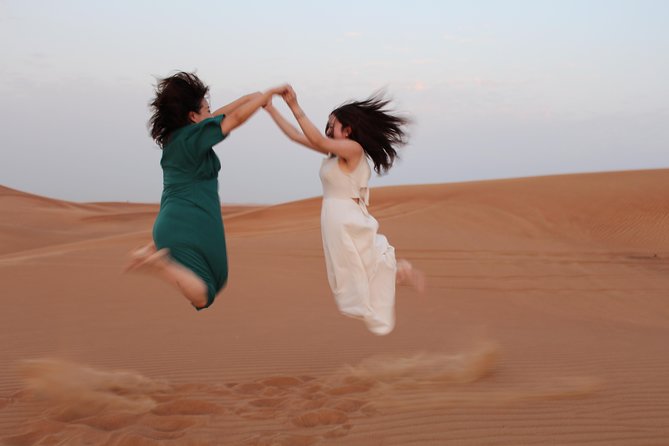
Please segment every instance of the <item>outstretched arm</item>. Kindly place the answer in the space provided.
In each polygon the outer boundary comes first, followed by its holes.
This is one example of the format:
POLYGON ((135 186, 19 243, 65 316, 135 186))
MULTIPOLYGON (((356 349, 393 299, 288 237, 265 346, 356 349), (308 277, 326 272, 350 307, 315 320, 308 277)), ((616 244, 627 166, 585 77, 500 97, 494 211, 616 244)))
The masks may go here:
POLYGON ((303 133, 288 122, 272 104, 270 100, 264 107, 277 125, 289 139, 293 141, 318 152, 325 153, 317 148, 312 144, 310 142, 303 133))
POLYGON ((214 116, 225 114, 226 116, 234 110, 256 97, 263 95, 261 92, 255 92, 241 97, 238 99, 216 110, 211 114, 214 116))
POLYGON ((221 122, 221 129, 224 134, 227 134, 241 125, 249 119, 257 110, 268 102, 274 94, 283 94, 287 90, 287 86, 280 86, 268 90, 261 94, 251 94, 252 97, 231 111, 221 122))
POLYGON ((292 87, 288 86, 286 91, 282 95, 284 99, 292 111, 306 138, 315 150, 323 153, 336 155, 346 161, 359 159, 364 151, 358 142, 348 139, 337 139, 329 138, 322 134, 305 114, 298 103, 296 95, 292 87))

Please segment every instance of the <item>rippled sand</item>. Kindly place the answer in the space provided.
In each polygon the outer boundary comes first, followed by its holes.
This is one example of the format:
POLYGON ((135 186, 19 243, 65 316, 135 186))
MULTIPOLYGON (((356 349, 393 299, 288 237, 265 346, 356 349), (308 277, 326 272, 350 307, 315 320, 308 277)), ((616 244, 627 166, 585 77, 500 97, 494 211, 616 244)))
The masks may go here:
POLYGON ((230 284, 210 309, 196 313, 174 290, 146 276, 120 274, 128 251, 149 239, 157 204, 64 202, 0 187, 0 340, 0 445, 499 445, 540 444, 665 445, 669 436, 669 357, 666 346, 669 330, 669 170, 654 170, 373 189, 371 210, 400 256, 412 259, 428 276, 429 289, 423 296, 403 287, 398 290, 398 324, 393 334, 381 338, 368 333, 361 322, 339 315, 328 290, 319 232, 319 198, 267 207, 223 207, 231 266, 230 284))

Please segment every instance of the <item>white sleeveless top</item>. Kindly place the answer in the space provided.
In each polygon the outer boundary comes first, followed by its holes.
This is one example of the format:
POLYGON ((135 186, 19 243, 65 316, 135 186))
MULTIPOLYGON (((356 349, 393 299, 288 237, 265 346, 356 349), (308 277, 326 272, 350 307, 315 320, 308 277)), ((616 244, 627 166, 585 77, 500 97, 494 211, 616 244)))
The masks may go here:
POLYGON ((371 176, 371 170, 367 161, 367 157, 363 155, 355 169, 351 172, 344 172, 339 165, 337 157, 329 157, 324 160, 321 166, 319 174, 323 187, 323 198, 358 199, 366 205, 369 205, 369 192, 368 183, 371 176))

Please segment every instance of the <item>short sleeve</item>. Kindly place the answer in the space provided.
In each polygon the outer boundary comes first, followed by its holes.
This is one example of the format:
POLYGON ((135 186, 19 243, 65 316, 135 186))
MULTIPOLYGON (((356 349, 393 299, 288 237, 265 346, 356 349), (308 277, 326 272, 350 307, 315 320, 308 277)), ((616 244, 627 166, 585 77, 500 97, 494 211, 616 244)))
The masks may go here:
POLYGON ((224 113, 210 118, 205 119, 194 125, 190 128, 186 137, 187 143, 196 155, 203 155, 209 151, 212 147, 222 141, 227 135, 222 132, 221 126, 221 122, 225 117, 224 113))

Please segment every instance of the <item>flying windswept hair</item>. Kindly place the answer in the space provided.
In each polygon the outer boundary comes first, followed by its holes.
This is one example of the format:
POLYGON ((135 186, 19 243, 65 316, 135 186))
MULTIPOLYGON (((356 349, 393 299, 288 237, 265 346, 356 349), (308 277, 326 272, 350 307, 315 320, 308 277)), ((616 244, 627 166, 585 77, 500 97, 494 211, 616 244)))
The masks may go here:
POLYGON ((195 74, 180 71, 173 75, 163 79, 159 79, 155 89, 155 97, 150 104, 152 115, 149 121, 150 132, 152 137, 161 148, 166 145, 172 132, 175 130, 191 123, 188 112, 200 112, 202 100, 207 96, 209 89, 195 74))
POLYGON ((387 108, 391 100, 383 98, 383 92, 378 92, 363 101, 351 101, 340 106, 331 112, 341 124, 343 128, 350 127, 351 131, 348 137, 361 145, 374 164, 374 170, 379 174, 387 172, 392 166, 398 155, 396 150, 407 143, 406 127, 410 122, 409 118, 400 116, 387 108))

